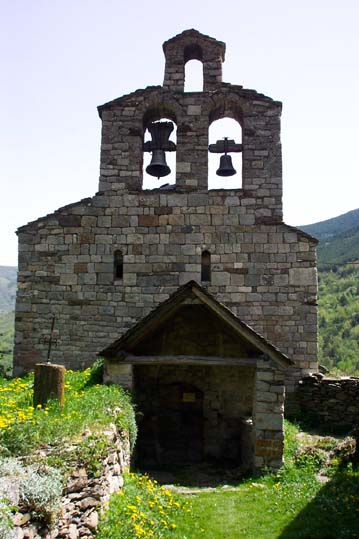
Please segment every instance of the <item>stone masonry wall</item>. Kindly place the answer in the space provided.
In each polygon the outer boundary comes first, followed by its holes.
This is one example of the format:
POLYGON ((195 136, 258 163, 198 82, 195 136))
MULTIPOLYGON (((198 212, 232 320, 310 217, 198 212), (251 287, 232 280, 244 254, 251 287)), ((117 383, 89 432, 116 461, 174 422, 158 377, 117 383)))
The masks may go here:
POLYGON ((272 362, 262 359, 257 362, 255 388, 253 421, 255 438, 254 443, 255 454, 254 461, 256 469, 268 468, 274 470, 279 469, 283 463, 284 435, 284 400, 285 396, 284 375, 282 371, 272 364, 272 362))
POLYGON ((207 290, 295 361, 299 367, 298 378, 316 368, 316 278, 314 245, 306 235, 283 224, 255 224, 256 205, 240 191, 212 191, 204 193, 175 193, 158 190, 139 193, 118 192, 98 195, 28 225, 19 231, 19 265, 16 325, 15 368, 17 373, 46 358, 47 344, 42 340, 49 334, 52 314, 56 315, 55 327, 58 333, 58 345, 53 348, 53 360, 64 364, 69 368, 80 368, 93 362, 98 352, 107 346, 190 278, 200 282, 201 254, 204 249, 211 251, 212 281, 207 290), (114 282, 113 253, 120 248, 124 255, 124 280, 114 282))
MULTIPOLYGON (((107 455, 102 464, 101 472, 98 477, 89 477, 84 467, 74 467, 69 476, 63 490, 61 501, 61 513, 50 528, 42 518, 37 518, 36 511, 32 511, 26 506, 20 506, 18 512, 14 513, 13 518, 14 528, 10 534, 15 539, 92 539, 96 534, 100 513, 109 501, 111 494, 122 488, 124 471, 129 468, 130 460, 130 450, 128 441, 118 434, 116 426, 112 425, 103 434, 107 437, 109 445, 107 455)), ((45 458, 53 452, 53 448, 39 450, 35 455, 45 458)), ((69 445, 66 449, 67 453, 76 451, 76 445, 69 445)), ((14 505, 18 505, 18 500, 14 499, 14 505)))
POLYGON ((317 374, 303 378, 299 384, 295 394, 295 400, 297 411, 314 419, 320 424, 324 424, 336 427, 358 427, 359 421, 359 378, 357 377, 338 379, 322 378, 317 374))

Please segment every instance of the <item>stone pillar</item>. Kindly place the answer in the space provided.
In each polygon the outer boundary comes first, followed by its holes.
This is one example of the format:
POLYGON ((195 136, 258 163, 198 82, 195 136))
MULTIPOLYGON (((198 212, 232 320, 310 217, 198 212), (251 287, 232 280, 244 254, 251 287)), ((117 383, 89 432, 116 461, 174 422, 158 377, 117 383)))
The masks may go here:
MULTIPOLYGON (((258 209, 261 205, 270 211, 270 221, 263 221, 269 224, 274 220, 279 223, 282 219, 282 162, 280 132, 281 103, 268 100, 253 99, 252 103, 247 102, 243 116, 242 135, 243 153, 242 186, 244 190, 253 192, 258 209)), ((259 218, 258 224, 263 222, 261 212, 256 212, 259 218)))
POLYGON ((103 379, 105 384, 108 383, 112 383, 117 384, 126 389, 132 391, 133 387, 133 366, 128 364, 123 364, 116 362, 111 362, 105 359, 104 366, 104 375, 103 379))
POLYGON ((128 105, 116 106, 106 111, 106 105, 99 107, 99 113, 102 120, 102 133, 101 146, 100 169, 99 191, 119 190, 124 189, 132 191, 140 191, 142 187, 143 145, 143 133, 142 118, 137 113, 135 103, 130 101, 128 105))
POLYGON ((58 400, 61 407, 64 405, 64 392, 65 370, 64 366, 47 363, 39 363, 35 365, 34 388, 34 394, 33 403, 35 407, 38 405, 45 406, 49 399, 53 399, 58 400))
POLYGON ((183 108, 184 114, 179 120, 177 128, 177 140, 176 185, 187 188, 198 190, 208 190, 208 135, 209 121, 206 103, 201 94, 194 96, 189 95, 183 99, 184 104, 183 108))
POLYGON ((254 467, 258 470, 264 468, 275 470, 281 467, 283 463, 284 431, 283 425, 284 415, 284 377, 283 372, 274 366, 270 360, 262 359, 258 361, 256 374, 254 398, 254 411, 253 415, 254 437, 254 446, 255 450, 254 461, 254 467))

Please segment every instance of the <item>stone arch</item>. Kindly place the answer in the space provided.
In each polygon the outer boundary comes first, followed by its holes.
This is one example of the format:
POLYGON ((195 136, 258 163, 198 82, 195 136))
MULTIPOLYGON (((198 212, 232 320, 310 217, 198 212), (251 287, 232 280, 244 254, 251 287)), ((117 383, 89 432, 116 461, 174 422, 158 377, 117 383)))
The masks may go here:
POLYGON ((184 63, 186 63, 191 60, 198 60, 202 62, 203 62, 203 50, 201 46, 197 43, 190 43, 184 47, 183 55, 184 57, 184 63))
POLYGON ((164 87, 177 91, 183 92, 184 86, 184 66, 187 61, 193 59, 200 60, 203 64, 204 91, 209 91, 214 89, 222 80, 222 65, 225 55, 225 44, 202 34, 196 30, 190 29, 162 44, 166 60, 165 74, 164 81, 164 87))
POLYGON ((243 129, 244 117, 243 104, 238 96, 234 95, 229 96, 218 93, 215 97, 212 98, 212 104, 209 111, 209 125, 215 121, 221 119, 226 118, 230 118, 238 122, 243 129))
MULTIPOLYGON (((148 106, 143 114, 143 144, 151 140, 148 130, 149 124, 164 121, 169 121, 173 123, 174 129, 169 139, 175 146, 177 141, 177 117, 178 115, 174 108, 162 102, 156 102, 148 106)), ((176 151, 165 151, 165 157, 166 161, 171 170, 169 175, 159 179, 159 180, 154 177, 147 174, 146 169, 151 160, 152 154, 148 152, 144 152, 142 174, 143 172, 143 189, 149 189, 156 188, 164 184, 174 184, 176 180, 176 151)))
MULTIPOLYGON (((209 112, 209 143, 213 144, 225 137, 234 140, 236 144, 242 144, 244 119, 243 118, 243 110, 239 100, 223 95, 213 99, 209 112)), ((210 188, 241 188, 243 184, 243 160, 242 153, 233 152, 229 154, 231 158, 233 166, 236 171, 235 175, 230 177, 222 178, 216 175, 216 171, 219 166, 219 160, 220 154, 209 153, 209 164, 208 168, 209 172, 208 176, 210 188)))

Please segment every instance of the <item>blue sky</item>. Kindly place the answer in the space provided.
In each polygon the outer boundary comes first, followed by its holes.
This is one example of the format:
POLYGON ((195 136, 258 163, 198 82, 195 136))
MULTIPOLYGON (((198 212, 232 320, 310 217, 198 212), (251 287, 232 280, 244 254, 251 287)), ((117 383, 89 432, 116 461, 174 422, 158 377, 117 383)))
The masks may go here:
POLYGON ((107 0, 0 0, 1 14, 0 51, 0 105, 1 109, 0 152, 2 196, 0 218, 1 250, 0 265, 17 265, 16 228, 64 205, 94 194, 98 186, 100 135, 101 126, 96 107, 123 94, 151 85, 162 84, 164 65, 162 42, 186 29, 193 28, 227 43, 226 60, 223 66, 224 81, 251 88, 283 102, 282 133, 284 176, 284 213, 286 222, 296 225, 320 221, 359 207, 358 149, 359 145, 359 34, 358 29, 359 3, 353 0, 303 0, 299 2, 280 0, 250 2, 241 0, 213 1, 184 0, 176 2, 158 0, 130 2, 107 0))

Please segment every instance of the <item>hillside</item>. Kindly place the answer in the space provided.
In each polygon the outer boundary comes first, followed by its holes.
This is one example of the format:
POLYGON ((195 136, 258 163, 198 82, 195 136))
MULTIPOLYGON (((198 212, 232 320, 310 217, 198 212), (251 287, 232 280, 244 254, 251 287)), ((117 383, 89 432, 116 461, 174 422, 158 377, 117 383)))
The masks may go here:
POLYGON ((319 362, 330 369, 338 369, 343 373, 359 375, 359 265, 348 264, 336 267, 331 270, 319 272, 319 362))
POLYGON ((12 367, 13 342, 14 336, 14 311, 4 313, 0 313, 0 376, 10 374, 12 367))
POLYGON ((318 248, 319 304, 319 362, 331 369, 336 369, 349 374, 359 374, 359 208, 332 219, 300 227, 303 230, 318 238, 320 242, 318 248))
POLYGON ((16 289, 17 269, 16 267, 8 266, 0 266, 0 314, 8 312, 14 310, 15 304, 16 289))
POLYGON ((337 217, 327 220, 309 225, 299 226, 299 228, 319 239, 318 252, 318 263, 319 269, 325 269, 325 266, 332 265, 336 265, 359 260, 359 209, 355 209, 337 217))

